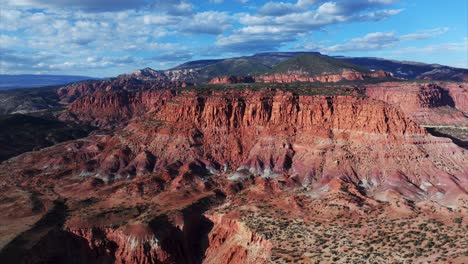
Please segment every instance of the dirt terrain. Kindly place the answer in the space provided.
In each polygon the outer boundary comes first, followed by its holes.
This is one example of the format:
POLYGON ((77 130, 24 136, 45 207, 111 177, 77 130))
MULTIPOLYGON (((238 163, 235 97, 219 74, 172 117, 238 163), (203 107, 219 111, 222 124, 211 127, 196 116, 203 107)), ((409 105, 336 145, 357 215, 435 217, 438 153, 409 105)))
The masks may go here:
POLYGON ((67 141, 16 156, 0 164, 0 207, 3 213, 0 217, 1 263, 333 263, 465 263, 468 257, 467 244, 468 155, 465 144, 466 110, 466 84, 413 82, 338 83, 334 84, 214 84, 205 86, 166 88, 148 86, 127 76, 123 79, 76 84, 58 89, 57 96, 66 109, 57 113, 59 121, 93 126, 98 128, 85 137, 67 141))

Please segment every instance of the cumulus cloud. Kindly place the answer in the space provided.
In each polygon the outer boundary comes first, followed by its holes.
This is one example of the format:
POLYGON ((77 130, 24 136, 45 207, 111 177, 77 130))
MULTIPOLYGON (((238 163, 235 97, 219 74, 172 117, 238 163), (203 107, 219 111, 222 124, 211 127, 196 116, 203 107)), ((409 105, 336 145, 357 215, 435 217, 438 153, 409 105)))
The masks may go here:
POLYGON ((163 11, 167 12, 170 15, 181 16, 191 14, 193 10, 193 6, 190 2, 183 0, 157 0, 152 3, 152 7, 156 10, 163 11))
POLYGON ((409 47, 401 48, 393 51, 391 52, 395 54, 416 53, 420 53, 451 52, 464 51, 468 50, 468 38, 464 38, 464 40, 460 42, 450 42, 432 45, 428 45, 421 47, 409 47))
POLYGON ((170 50, 175 51, 182 49, 181 44, 158 40, 168 35, 174 34, 175 22, 185 18, 188 26, 192 15, 185 17, 178 17, 170 15, 166 12, 157 14, 150 12, 143 12, 135 10, 129 10, 116 12, 92 13, 85 11, 54 9, 40 10, 8 6, 0 11, 0 35, 1 47, 9 51, 2 54, 0 71, 4 72, 31 71, 62 73, 63 71, 100 69, 134 65, 139 68, 144 61, 133 56, 135 53, 143 50, 147 52, 162 52, 170 50), (55 56, 38 56, 47 52, 55 56))
POLYGON ((418 40, 430 38, 438 36, 443 34, 449 31, 449 28, 447 27, 440 27, 432 29, 426 30, 410 34, 402 35, 401 38, 403 40, 418 40))
POLYGON ((241 14, 238 21, 243 24, 242 28, 234 30, 229 34, 218 37, 216 44, 219 47, 231 51, 241 49, 247 49, 251 51, 273 49, 277 49, 286 43, 297 40, 305 34, 310 33, 315 30, 319 30, 327 26, 345 23, 382 20, 399 13, 403 10, 401 9, 380 9, 383 7, 393 4, 397 0, 355 0, 351 1, 339 0, 333 1, 311 0, 299 0, 294 3, 286 2, 268 2, 261 7, 256 14, 241 14))
POLYGON ((351 40, 343 44, 334 45, 330 47, 321 49, 321 51, 326 52, 338 52, 361 51, 374 50, 391 47, 395 45, 395 44, 399 42, 399 38, 395 36, 395 32, 377 32, 371 33, 365 35, 364 37, 351 39, 351 40))
POLYGON ((135 9, 140 8, 148 4, 148 0, 83 0, 4 0, 8 5, 17 6, 31 7, 38 8, 49 8, 53 7, 58 8, 77 8, 93 12, 113 11, 122 10, 135 9))
POLYGON ((231 23, 231 18, 227 13, 223 12, 208 11, 204 12, 197 13, 188 19, 187 19, 181 23, 181 27, 182 31, 197 34, 212 34, 217 35, 223 33, 226 29, 230 27, 231 23))
MULTIPOLYGON (((366 34, 365 36, 351 39, 342 44, 338 44, 326 47, 310 45, 305 47, 327 53, 351 52, 360 51, 372 51, 395 47, 402 42, 412 40, 418 40, 432 38, 436 37, 445 33, 449 30, 446 26, 438 28, 430 29, 408 34, 398 36, 393 32, 375 32, 366 34)), ((454 45, 450 46, 447 46, 448 49, 456 47, 460 47, 460 45, 454 45)), ((403 52, 405 49, 401 49, 403 52)))
POLYGON ((18 52, 10 49, 0 48, 0 69, 13 71, 18 70, 26 70, 31 71, 44 70, 48 68, 47 64, 43 63, 52 60, 56 57, 49 54, 40 53, 24 52, 18 52))
MULTIPOLYGON (((330 26, 367 21, 379 21, 398 14, 404 10, 391 8, 397 0, 296 0, 270 1, 256 7, 256 2, 250 1, 243 13, 227 12, 223 5, 215 5, 228 1, 218 0, 203 1, 179 0, 0 0, 2 4, 0 15, 0 37, 1 47, 6 50, 2 54, 0 72, 30 71, 53 72, 98 69, 121 69, 151 66, 155 61, 161 65, 170 65, 203 55, 215 57, 237 54, 279 49, 303 40, 315 31, 324 30, 330 26)), ((342 52, 355 50, 380 49, 391 47, 403 41, 418 40, 443 34, 449 29, 441 27, 399 36, 392 32, 376 32, 328 47, 319 46, 314 48, 330 52, 342 52)), ((248 0, 230 0, 229 5, 240 5, 248 0)))
POLYGON ((186 51, 167 51, 169 52, 165 52, 153 55, 152 57, 148 58, 148 60, 153 60, 159 62, 174 62, 185 61, 190 60, 193 56, 192 52, 186 51))
POLYGON ((223 50, 232 51, 255 51, 276 50, 280 46, 285 43, 289 41, 293 41, 294 37, 289 34, 288 32, 284 32, 279 29, 275 27, 261 26, 253 26, 251 27, 247 27, 240 30, 237 30, 232 34, 228 36, 222 36, 217 39, 216 44, 219 47, 223 50))
POLYGON ((284 15, 286 14, 295 12, 299 10, 299 7, 296 5, 291 3, 279 2, 268 2, 263 6, 259 9, 258 13, 261 15, 273 16, 284 15))

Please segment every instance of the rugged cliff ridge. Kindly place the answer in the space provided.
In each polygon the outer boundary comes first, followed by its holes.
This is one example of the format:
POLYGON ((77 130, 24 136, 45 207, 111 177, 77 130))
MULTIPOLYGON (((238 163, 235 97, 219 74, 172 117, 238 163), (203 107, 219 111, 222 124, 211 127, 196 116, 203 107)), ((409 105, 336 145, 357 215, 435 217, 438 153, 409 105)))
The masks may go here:
MULTIPOLYGON (((431 136, 400 109, 382 101, 363 97, 341 96, 311 96, 271 89, 250 90, 228 89, 222 91, 199 89, 189 90, 143 89, 107 89, 99 88, 75 98, 62 117, 93 124, 105 129, 96 132, 84 139, 65 142, 43 150, 24 154, 0 164, 1 189, 13 185, 38 194, 41 200, 63 199, 65 206, 60 217, 64 221, 38 238, 22 236, 19 241, 35 239, 36 244, 26 251, 29 262, 47 261, 51 255, 62 261, 80 255, 86 262, 195 263, 265 263, 274 259, 278 262, 319 259, 324 255, 310 256, 310 239, 316 239, 312 230, 322 228, 313 221, 330 222, 326 227, 331 233, 337 224, 356 225, 355 220, 371 216, 416 216, 423 212, 449 214, 447 207, 463 215, 467 194, 468 157, 465 150, 453 144, 450 139, 431 136), (295 240, 304 248, 294 248, 295 240)), ((426 107, 440 107, 438 88, 427 86, 415 102, 426 107)), ((374 228, 369 222, 369 229, 362 229, 359 236, 374 228)), ((11 223, 20 217, 9 215, 11 223)), ((342 235, 349 230, 340 226, 342 235)), ((456 257, 459 251, 449 249, 456 257)), ((11 198, 5 200, 9 207, 11 198)))
POLYGON ((209 84, 227 84, 246 83, 251 83, 255 82, 255 81, 254 77, 248 76, 236 76, 230 75, 232 76, 226 76, 216 77, 211 80, 210 80, 209 84))
POLYGON ((266 263, 270 258, 272 245, 268 240, 251 230, 243 223, 237 219, 229 216, 216 214, 210 217, 210 219, 214 224, 214 228, 209 235, 209 242, 210 246, 205 254, 204 263, 211 264, 224 263, 222 264, 237 263, 266 263))
POLYGON ((307 73, 297 72, 291 72, 284 74, 262 75, 255 77, 256 82, 267 83, 282 83, 305 82, 318 82, 329 83, 338 82, 344 80, 352 81, 370 79, 376 78, 379 79, 391 78, 394 76, 392 74, 387 72, 381 71, 366 73, 359 72, 355 71, 345 70, 340 74, 325 74, 317 76, 309 77, 307 73))
POLYGON ((424 84, 414 83, 398 83, 391 82, 374 85, 369 85, 366 89, 366 95, 374 99, 381 100, 400 108, 403 112, 414 120, 421 124, 428 125, 447 125, 468 126, 468 120, 466 117, 468 101, 467 100, 468 89, 465 84, 445 83, 428 83, 424 84))
POLYGON ((393 78, 392 74, 387 72, 381 71, 366 73, 348 70, 344 70, 341 74, 324 74, 310 77, 308 72, 294 71, 286 73, 269 74, 253 76, 227 76, 215 77, 208 83, 213 84, 221 84, 250 83, 254 82, 261 83, 284 83, 307 82, 334 83, 345 80, 350 81, 360 81, 370 79, 388 79, 393 78))
MULTIPOLYGON (((142 92, 99 92, 75 101, 70 107, 70 112, 79 119, 105 125, 121 120, 130 121, 112 136, 100 137, 94 144, 83 144, 69 154, 80 158, 78 164, 73 157, 56 160, 58 166, 82 165, 74 168, 76 174, 93 175, 109 183, 120 178, 134 177, 145 171, 149 173, 166 170, 170 166, 171 170, 184 171, 182 164, 186 164, 202 174, 232 171, 231 179, 243 179, 251 175, 269 178, 286 177, 288 184, 301 185, 323 186, 335 178, 345 179, 378 190, 395 189, 401 180, 410 182, 416 186, 399 191, 417 200, 423 199, 417 186, 431 185, 426 195, 433 196, 441 189, 450 189, 452 195, 447 202, 456 205, 458 194, 466 192, 466 154, 448 139, 431 137, 419 126, 396 109, 381 102, 364 98, 340 97, 301 96, 274 90, 256 91, 199 92, 161 91, 150 90, 142 92)), ((174 183, 183 185, 191 182, 190 177, 180 177, 174 183)), ((166 180, 175 177, 168 174, 166 180)))

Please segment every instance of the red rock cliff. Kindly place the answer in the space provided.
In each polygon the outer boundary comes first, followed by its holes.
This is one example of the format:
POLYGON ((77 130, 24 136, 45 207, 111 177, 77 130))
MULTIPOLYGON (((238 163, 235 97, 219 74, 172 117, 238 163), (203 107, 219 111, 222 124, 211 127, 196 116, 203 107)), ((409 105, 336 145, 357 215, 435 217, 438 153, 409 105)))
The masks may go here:
POLYGON ((306 73, 297 73, 293 72, 286 74, 261 75, 255 77, 255 82, 268 83, 282 83, 305 82, 325 82, 323 83, 338 82, 344 80, 352 81, 357 80, 362 80, 372 78, 389 78, 393 77, 391 74, 383 71, 379 71, 370 73, 362 73, 354 71, 345 70, 340 74, 325 75, 310 77, 308 77, 306 73))
POLYGON ((466 113, 468 102, 467 89, 464 84, 443 83, 439 84, 434 83, 430 84, 408 83, 394 83, 393 82, 377 84, 368 86, 365 94, 371 98, 383 101, 393 105, 399 108, 414 120, 422 124, 445 125, 455 125, 468 126, 468 121, 463 113, 466 113))
MULTIPOLYGON (((110 140, 103 141, 104 151, 93 158, 98 164, 86 173, 96 173, 107 180, 135 175, 135 168, 151 164, 148 171, 160 171, 175 161, 189 164, 195 159, 200 170, 234 170, 233 179, 257 175, 264 177, 277 177, 281 175, 294 175, 301 184, 324 184, 337 177, 357 182, 364 181, 393 188, 392 183, 406 177, 417 185, 430 181, 458 188, 451 179, 451 175, 458 175, 464 182, 467 170, 466 155, 447 139, 429 137, 423 129, 404 115, 401 111, 382 102, 364 98, 345 97, 301 96, 274 90, 263 91, 187 92, 148 91, 127 93, 125 100, 110 93, 102 94, 96 93, 92 97, 79 99, 71 106, 70 111, 83 120, 96 120, 103 124, 117 118, 116 113, 124 113, 125 120, 133 120, 110 140), (143 152, 151 153, 155 160, 132 161, 143 152), (434 163, 433 159, 448 152, 452 153, 440 163, 434 163), (128 146, 117 151, 114 146, 128 146)), ((175 181, 178 185, 190 182, 188 178, 183 177, 175 181)), ((420 101, 425 104, 432 104, 431 100, 421 97, 420 101)), ((426 98, 434 98, 433 93, 429 91, 426 98)))

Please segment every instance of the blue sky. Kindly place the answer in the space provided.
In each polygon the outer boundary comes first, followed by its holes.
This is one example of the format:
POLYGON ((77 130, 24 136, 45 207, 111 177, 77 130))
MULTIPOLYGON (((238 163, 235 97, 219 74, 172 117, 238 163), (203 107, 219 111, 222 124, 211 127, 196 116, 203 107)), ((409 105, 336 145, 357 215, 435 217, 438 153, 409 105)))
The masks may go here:
POLYGON ((218 58, 247 55, 269 51, 318 51, 328 55, 368 56, 442 64, 459 67, 468 68, 468 13, 468 0, 445 1, 433 0, 308 0, 274 1, 232 0, 171 0, 0 0, 0 73, 75 74, 100 77, 111 76, 141 68, 166 69, 189 60, 218 58))

